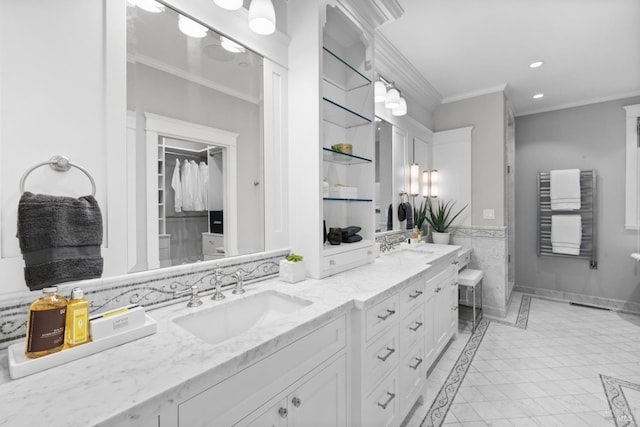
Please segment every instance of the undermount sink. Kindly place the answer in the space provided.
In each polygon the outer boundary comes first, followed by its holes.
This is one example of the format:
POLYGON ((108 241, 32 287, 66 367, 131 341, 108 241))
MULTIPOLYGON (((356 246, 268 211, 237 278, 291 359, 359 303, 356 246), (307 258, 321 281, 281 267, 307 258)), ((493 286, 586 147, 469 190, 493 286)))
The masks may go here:
POLYGON ((310 305, 313 302, 303 299, 294 297, 275 291, 265 291, 235 300, 229 301, 208 309, 180 317, 172 320, 178 325, 199 338, 211 344, 217 344, 234 337, 253 328, 265 325, 273 321, 310 305))

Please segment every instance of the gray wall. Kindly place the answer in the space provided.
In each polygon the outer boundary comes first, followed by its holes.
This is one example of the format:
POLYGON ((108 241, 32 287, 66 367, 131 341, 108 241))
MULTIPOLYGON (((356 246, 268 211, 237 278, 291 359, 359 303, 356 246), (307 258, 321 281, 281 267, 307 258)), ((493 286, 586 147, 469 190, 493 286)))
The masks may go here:
POLYGON ((504 196, 504 135, 505 131, 504 114, 505 104, 503 92, 497 92, 468 99, 443 104, 438 107, 434 113, 435 131, 442 131, 469 126, 473 126, 471 147, 472 155, 472 214, 471 221, 473 225, 492 226, 505 225, 504 210, 505 203, 504 196), (495 220, 486 220, 482 217, 483 209, 495 209, 495 220))
POLYGON ((630 257, 630 253, 638 251, 638 237, 636 232, 624 230, 625 118, 623 106, 640 103, 640 97, 630 98, 520 117, 516 118, 516 285, 638 303, 640 302, 640 267, 630 257), (570 168, 596 169, 598 174, 598 229, 598 270, 590 270, 588 261, 537 255, 536 199, 537 195, 536 172, 570 168))

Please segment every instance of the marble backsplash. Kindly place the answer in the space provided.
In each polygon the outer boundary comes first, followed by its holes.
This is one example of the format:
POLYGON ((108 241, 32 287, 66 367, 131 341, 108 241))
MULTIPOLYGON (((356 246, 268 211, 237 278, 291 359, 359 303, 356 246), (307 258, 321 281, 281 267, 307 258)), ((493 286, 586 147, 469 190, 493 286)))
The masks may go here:
MULTIPOLYGON (((68 297, 73 287, 81 287, 90 303, 90 313, 98 313, 131 304, 154 308, 188 299, 188 294, 178 300, 174 297, 174 292, 188 289, 193 285, 197 285, 202 293, 212 291, 215 285, 214 272, 216 268, 221 268, 223 288, 233 286, 235 282, 234 273, 239 272, 245 277, 245 282, 259 281, 278 274, 279 270, 279 261, 288 255, 289 250, 278 250, 205 262, 189 264, 145 272, 135 273, 120 276, 59 284, 58 288, 61 295, 68 297)), ((33 301, 41 296, 41 291, 25 292, 23 294, 0 297, 0 348, 5 348, 13 341, 25 337, 28 308, 33 301)))

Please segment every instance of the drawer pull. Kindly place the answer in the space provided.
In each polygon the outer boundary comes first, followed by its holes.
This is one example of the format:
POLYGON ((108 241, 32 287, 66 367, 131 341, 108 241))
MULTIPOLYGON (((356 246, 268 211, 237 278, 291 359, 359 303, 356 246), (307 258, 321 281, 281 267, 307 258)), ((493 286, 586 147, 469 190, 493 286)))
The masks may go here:
POLYGON ((423 361, 423 359, 417 358, 415 358, 417 362, 415 365, 409 365, 409 367, 415 370, 416 370, 423 361))
POLYGON ((288 410, 286 408, 282 407, 280 407, 278 411, 279 415, 283 418, 286 418, 288 414, 288 410))
POLYGON ((301 406, 301 402, 300 398, 296 397, 293 397, 292 399, 292 403, 295 408, 296 406, 296 408, 301 406))
POLYGON ((423 323, 421 322, 416 322, 416 326, 414 327, 409 327, 410 330, 414 332, 416 332, 422 325, 423 327, 423 323))
POLYGON ((458 310, 458 306, 454 306, 450 309, 453 311, 454 311, 458 310))
POLYGON ((439 293, 442 289, 443 288, 439 287, 435 289, 434 290, 435 293, 439 293))
POLYGON ((332 259, 329 261, 329 263, 331 266, 335 266, 336 265, 336 261, 332 259))
POLYGON ((419 296, 423 294, 423 292, 419 290, 415 290, 417 291, 413 294, 411 294, 408 296, 412 299, 418 298, 419 296))
POLYGON ((395 353, 395 349, 387 347, 387 354, 383 356, 379 356, 378 354, 377 358, 384 362, 394 353, 395 353))
POLYGON ((395 394, 388 392, 387 393, 388 397, 386 401, 383 403, 378 402, 377 404, 384 410, 386 410, 387 407, 391 401, 395 398, 395 394))
POLYGON ((456 260, 457 261, 453 261, 452 264, 457 265, 460 263, 456 260))
POLYGON ((382 315, 378 315, 377 317, 381 320, 387 320, 391 315, 395 314, 395 310, 386 309, 387 313, 388 314, 382 315))

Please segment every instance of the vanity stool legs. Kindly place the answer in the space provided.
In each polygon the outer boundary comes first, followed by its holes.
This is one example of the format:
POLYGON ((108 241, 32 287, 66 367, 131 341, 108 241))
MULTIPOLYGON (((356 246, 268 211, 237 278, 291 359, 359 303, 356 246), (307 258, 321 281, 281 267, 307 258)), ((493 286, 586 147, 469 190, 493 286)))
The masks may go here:
POLYGON ((475 332, 478 323, 482 318, 482 283, 483 273, 482 271, 465 268, 459 272, 458 281, 461 296, 464 291, 465 299, 459 298, 460 314, 461 317, 465 316, 470 311, 471 311, 470 315, 472 323, 472 333, 475 332), (469 301, 468 295, 469 291, 472 294, 471 301, 469 301), (466 311, 462 309, 466 307, 466 311))

